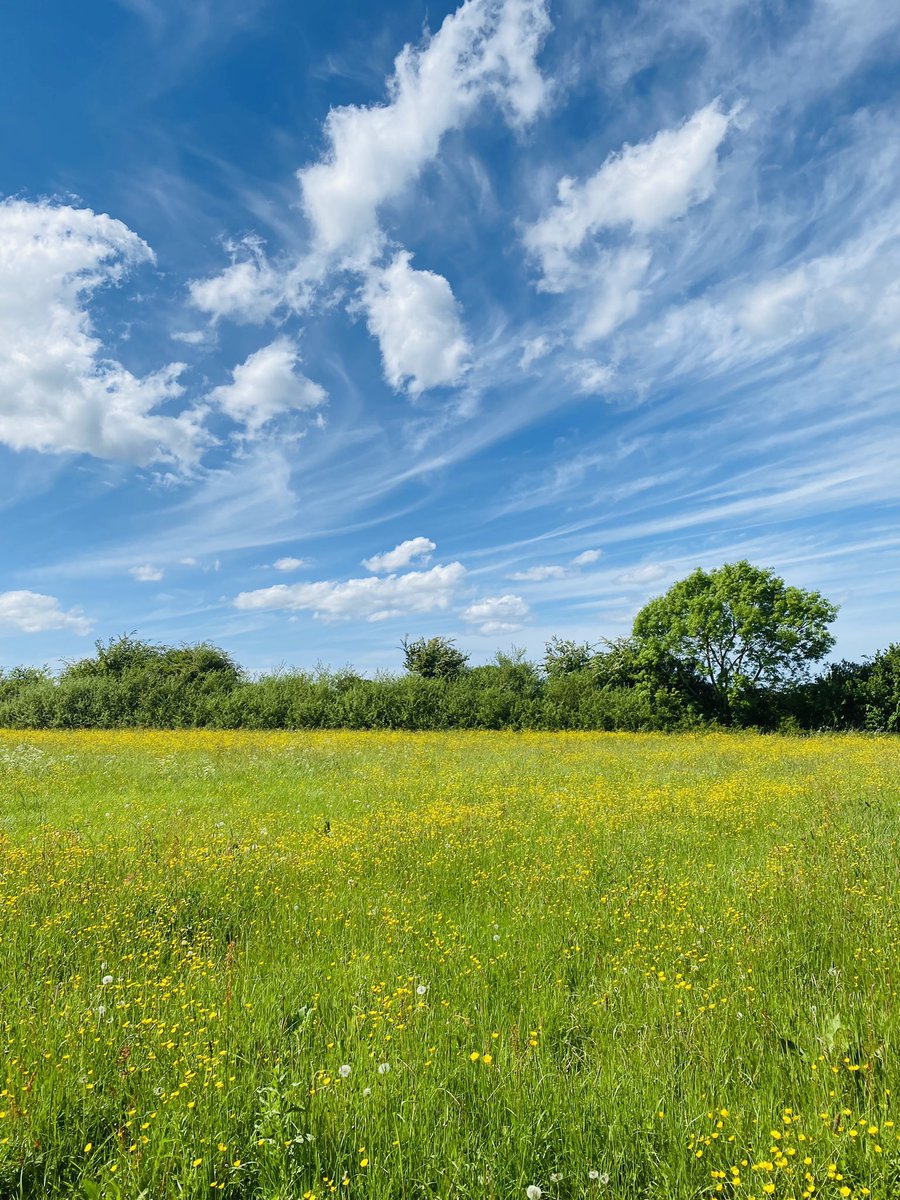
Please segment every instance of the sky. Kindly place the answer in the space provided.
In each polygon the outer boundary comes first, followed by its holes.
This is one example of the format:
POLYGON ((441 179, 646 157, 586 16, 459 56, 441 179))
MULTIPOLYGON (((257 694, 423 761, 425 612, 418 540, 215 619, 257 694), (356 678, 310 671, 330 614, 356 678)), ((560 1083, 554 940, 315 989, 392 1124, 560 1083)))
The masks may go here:
POLYGON ((639 607, 695 568, 745 558, 840 604, 835 657, 860 658, 900 638, 900 11, 892 0, 622 0, 467 0, 463 3, 255 0, 7 0, 0 28, 0 667, 65 662, 124 632, 167 644, 212 640, 254 672, 286 665, 399 669, 403 637, 451 636, 477 663, 515 645, 537 658, 552 634, 594 642, 626 634, 639 607))

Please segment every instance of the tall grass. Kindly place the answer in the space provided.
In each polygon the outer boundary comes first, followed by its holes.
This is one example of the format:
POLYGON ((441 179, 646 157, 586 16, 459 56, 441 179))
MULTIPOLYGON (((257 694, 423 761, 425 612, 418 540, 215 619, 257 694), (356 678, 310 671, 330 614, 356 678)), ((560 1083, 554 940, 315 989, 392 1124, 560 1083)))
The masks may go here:
MULTIPOLYGON (((0 1115, 0 1196, 280 1197, 526 1197, 682 1200, 707 1196, 894 1200, 900 1194, 897 858, 900 746, 890 739, 508 734, 46 733, 0 733, 0 1017, 6 1044, 0 1115)), ((266 703, 286 702, 274 683, 266 703)))

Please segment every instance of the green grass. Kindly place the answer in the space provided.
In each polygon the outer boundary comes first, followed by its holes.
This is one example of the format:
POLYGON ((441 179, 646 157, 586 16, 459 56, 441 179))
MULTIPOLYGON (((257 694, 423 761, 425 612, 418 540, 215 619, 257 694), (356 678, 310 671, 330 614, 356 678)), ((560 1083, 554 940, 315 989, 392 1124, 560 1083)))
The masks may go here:
POLYGON ((361 1198, 546 1196, 628 1200, 900 1196, 898 873, 900 741, 854 737, 796 739, 717 735, 92 733, 29 734, 0 732, 0 1032, 6 1043, 0 1118, 0 1197, 348 1197, 361 1198))

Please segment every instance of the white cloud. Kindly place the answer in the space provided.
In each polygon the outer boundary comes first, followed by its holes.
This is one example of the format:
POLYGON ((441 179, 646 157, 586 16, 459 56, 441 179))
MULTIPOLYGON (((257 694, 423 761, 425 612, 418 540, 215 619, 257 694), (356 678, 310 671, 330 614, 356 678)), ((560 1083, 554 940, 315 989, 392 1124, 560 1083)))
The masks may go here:
POLYGON ((298 348, 290 338, 282 337, 252 354, 234 369, 232 383, 215 388, 208 397, 233 420, 244 425, 249 435, 254 436, 269 422, 277 416, 292 410, 306 410, 324 405, 328 397, 325 389, 296 370, 300 360, 298 348))
POLYGON ((632 568, 618 575, 616 580, 622 584, 639 586, 656 582, 665 577, 667 569, 663 564, 649 563, 632 568))
POLYGON ((572 559, 570 565, 538 565, 510 574, 508 578, 515 581, 540 582, 548 580, 562 580, 578 575, 580 568, 597 562, 601 556, 601 550, 587 550, 572 559))
POLYGON ((428 538, 419 536, 402 542, 392 550, 363 560, 362 565, 372 572, 377 573, 400 570, 413 564, 422 565, 429 561, 432 553, 436 548, 436 544, 428 538))
POLYGON ((566 579, 571 573, 566 566, 552 565, 537 565, 521 571, 510 574, 508 578, 515 581, 543 581, 549 579, 566 579))
POLYGON ((398 391, 405 387, 413 396, 431 387, 452 385, 459 381, 467 368, 470 352, 461 323, 457 304, 449 284, 443 276, 429 271, 416 270, 410 266, 411 255, 403 251, 385 268, 374 268, 370 271, 362 293, 370 331, 379 340, 386 380, 398 391))
POLYGON ((134 567, 129 572, 137 582, 160 582, 164 577, 164 571, 160 568, 156 567, 151 564, 145 564, 134 567))
POLYGON ((203 344, 207 341, 209 336, 206 330, 191 330, 187 331, 176 331, 171 334, 172 339, 187 345, 199 345, 203 344))
POLYGON ((577 253, 587 238, 603 229, 625 227, 635 234, 646 234, 687 211, 689 207, 710 197, 715 185, 718 150, 734 114, 722 112, 717 101, 701 109, 676 129, 660 131, 649 141, 634 146, 626 145, 620 153, 611 155, 594 175, 581 184, 566 176, 558 184, 558 203, 542 218, 525 231, 525 245, 538 261, 542 271, 541 288, 554 292, 565 291, 582 281, 583 268, 577 253))
POLYGON ((605 253, 600 256, 587 305, 587 312, 582 321, 576 340, 580 346, 605 338, 619 326, 638 312, 642 298, 640 287, 650 265, 651 255, 644 247, 630 247, 611 253, 605 253))
POLYGON ((0 628, 5 627, 13 628, 25 633, 35 633, 59 629, 70 630, 80 635, 85 635, 90 632, 93 623, 83 615, 80 609, 62 610, 58 598, 25 590, 0 593, 0 628))
POLYGON ((298 172, 304 208, 313 228, 318 247, 328 254, 346 250, 369 259, 381 243, 377 212, 385 202, 401 194, 437 154, 444 134, 463 125, 484 98, 492 94, 503 106, 511 123, 518 125, 532 120, 545 102, 547 90, 534 59, 550 26, 545 0, 466 0, 420 49, 407 45, 396 58, 394 74, 388 82, 389 103, 364 107, 353 105, 330 110, 325 124, 328 152, 323 160, 298 172))
POLYGON ((519 366, 524 370, 529 369, 533 363, 549 354, 557 344, 557 340, 544 335, 539 335, 524 342, 519 366))
POLYGON ((232 259, 231 265, 218 275, 207 279, 195 279, 188 284, 191 303, 214 320, 228 319, 253 324, 262 324, 283 304, 298 312, 309 300, 303 263, 284 269, 274 265, 268 260, 261 241, 253 236, 228 246, 232 259))
POLYGON ((0 202, 0 441, 17 450, 82 453, 145 465, 159 461, 185 466, 195 463, 205 439, 199 412, 162 415, 155 410, 183 393, 178 378, 184 366, 176 362, 144 377, 135 376, 107 353, 93 331, 86 305, 95 289, 121 281, 133 267, 154 261, 151 249, 121 222, 93 211, 48 203, 7 200, 0 202))
POLYGON ((276 560, 273 565, 276 570, 283 572, 291 572, 299 569, 306 565, 307 560, 294 557, 286 556, 276 560))
POLYGON ((602 364, 592 360, 582 360, 573 364, 571 372, 573 381, 580 392, 584 394, 602 394, 608 390, 615 376, 615 372, 609 364, 602 364))
POLYGON ((462 612, 462 618, 467 622, 477 626, 477 631, 483 634, 490 634, 514 632, 522 628, 522 622, 530 616, 530 609, 521 597, 510 594, 497 597, 487 597, 471 605, 462 612))
POLYGON ((283 584, 239 594, 234 601, 235 607, 242 610, 265 610, 312 611, 315 617, 326 621, 358 619, 377 621, 408 614, 445 610, 450 606, 466 575, 466 569, 458 562, 433 567, 427 571, 419 571, 398 575, 352 579, 343 582, 323 581, 290 585, 283 584))

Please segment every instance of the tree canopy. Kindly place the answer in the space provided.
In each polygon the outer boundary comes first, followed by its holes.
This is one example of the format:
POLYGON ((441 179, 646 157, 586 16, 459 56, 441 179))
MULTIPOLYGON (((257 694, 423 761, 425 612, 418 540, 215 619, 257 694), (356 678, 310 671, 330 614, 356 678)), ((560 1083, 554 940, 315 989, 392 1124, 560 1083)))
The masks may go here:
POLYGON ((730 721, 736 704, 745 692, 764 687, 776 689, 805 675, 810 664, 822 658, 835 643, 827 627, 837 614, 837 608, 817 592, 789 586, 771 570, 757 567, 744 560, 709 571, 698 569, 643 607, 635 619, 633 632, 645 657, 671 655, 712 685, 722 715, 730 721))
POLYGON ((404 654, 404 667, 409 672, 427 678, 455 678, 462 674, 468 662, 468 656, 456 647, 452 639, 436 636, 429 639, 422 638, 412 641, 405 637, 401 644, 404 654))

